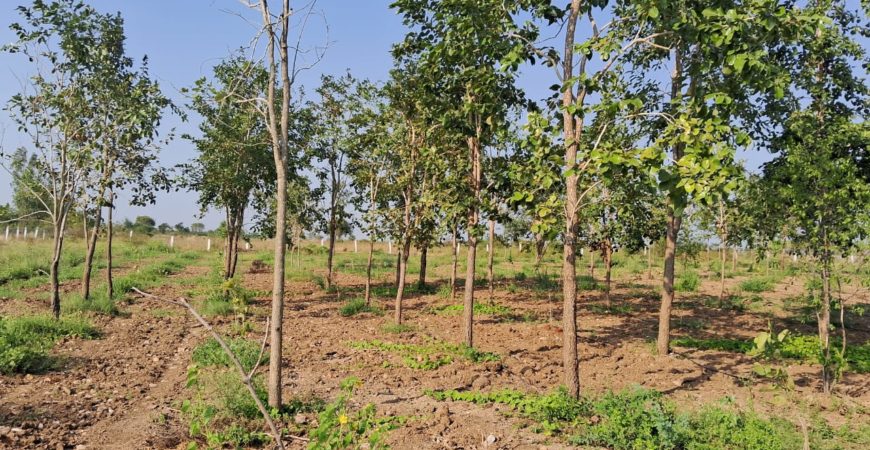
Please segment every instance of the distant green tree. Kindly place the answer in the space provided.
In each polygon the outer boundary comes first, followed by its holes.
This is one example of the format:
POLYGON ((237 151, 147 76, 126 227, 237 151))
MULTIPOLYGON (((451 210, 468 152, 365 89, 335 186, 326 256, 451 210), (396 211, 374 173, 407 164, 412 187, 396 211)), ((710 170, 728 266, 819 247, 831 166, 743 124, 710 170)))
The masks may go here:
POLYGON ((274 160, 268 151, 269 140, 264 119, 254 103, 248 100, 263 95, 267 88, 268 74, 264 68, 242 57, 233 57, 213 67, 214 80, 199 79, 190 90, 191 96, 190 108, 204 118, 199 127, 201 137, 184 136, 196 144, 198 155, 194 160, 181 166, 183 173, 182 185, 199 193, 198 202, 202 213, 213 206, 224 209, 227 228, 224 256, 223 276, 226 280, 234 276, 238 259, 238 244, 241 237, 246 211, 254 196, 267 197, 272 195, 274 187, 274 160))

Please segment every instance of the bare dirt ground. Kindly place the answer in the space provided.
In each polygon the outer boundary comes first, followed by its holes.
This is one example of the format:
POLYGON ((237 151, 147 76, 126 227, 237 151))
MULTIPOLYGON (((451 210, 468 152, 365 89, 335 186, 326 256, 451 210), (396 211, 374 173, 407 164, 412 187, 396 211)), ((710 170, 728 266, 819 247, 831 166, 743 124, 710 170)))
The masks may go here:
MULTIPOLYGON (((392 301, 379 300, 387 313, 381 316, 368 313, 346 318, 337 313, 342 302, 307 282, 289 283, 285 320, 285 396, 331 399, 338 395, 340 380, 354 375, 364 382, 354 395, 354 405, 376 404, 378 414, 408 417, 406 424, 388 434, 387 443, 398 449, 486 448, 563 448, 559 441, 531 431, 526 420, 512 416, 506 406, 437 401, 423 394, 426 389, 470 389, 486 391, 509 388, 538 393, 550 392, 561 383, 561 332, 558 301, 553 295, 523 288, 512 294, 500 285, 493 301, 538 318, 531 322, 476 316, 475 347, 501 355, 501 361, 476 364, 458 360, 434 370, 415 370, 404 366, 398 356, 379 351, 351 349, 349 342, 376 339, 390 342, 423 343, 435 340, 457 343, 461 334, 460 316, 431 314, 431 307, 451 303, 436 295, 412 295, 405 302, 406 322, 415 329, 401 334, 387 334, 381 327, 392 322, 392 301), (497 440, 489 446, 485 441, 490 434, 497 440)), ((185 376, 192 349, 208 336, 187 314, 161 302, 132 297, 121 317, 95 317, 94 321, 104 334, 99 340, 62 340, 54 350, 64 361, 62 369, 41 375, 0 376, 0 448, 71 449, 153 449, 186 448, 187 426, 177 407, 186 394, 185 376)), ((582 389, 590 394, 637 385, 662 391, 681 406, 692 408, 730 396, 738 404, 801 422, 808 410, 818 411, 834 426, 853 420, 842 412, 851 405, 870 408, 870 376, 846 373, 834 399, 819 394, 818 367, 792 364, 788 369, 797 386, 790 392, 763 382, 743 383, 740 378, 749 376, 754 361, 732 353, 677 348, 678 354, 657 357, 654 352, 658 305, 655 283, 641 276, 616 280, 614 302, 632 307, 627 314, 595 313, 591 306, 602 304, 598 290, 582 293, 579 323, 582 389)), ((706 281, 700 293, 680 294, 674 320, 676 336, 690 333, 679 325, 691 318, 702 323, 691 335, 749 338, 768 328, 767 317, 748 311, 723 310, 697 305, 695 299, 717 293, 715 281, 706 281)), ((270 273, 244 273, 244 284, 250 289, 268 290, 272 282, 270 273)), ((795 288, 786 281, 764 299, 788 297, 795 288)), ((165 287, 154 290, 154 294, 171 298, 182 294, 180 288, 165 287)), ((255 300, 255 322, 266 312, 268 298, 255 300)), ((203 274, 207 267, 190 267, 173 277, 190 277, 203 274)), ((361 278, 339 275, 339 286, 361 284, 361 278)), ((864 343, 870 336, 860 331, 849 338, 864 343)), ((478 289, 478 301, 488 302, 486 288, 478 289)), ((15 308, 11 302, 0 306, 5 315, 15 308)), ((304 449, 304 443, 293 441, 290 445, 304 449)))

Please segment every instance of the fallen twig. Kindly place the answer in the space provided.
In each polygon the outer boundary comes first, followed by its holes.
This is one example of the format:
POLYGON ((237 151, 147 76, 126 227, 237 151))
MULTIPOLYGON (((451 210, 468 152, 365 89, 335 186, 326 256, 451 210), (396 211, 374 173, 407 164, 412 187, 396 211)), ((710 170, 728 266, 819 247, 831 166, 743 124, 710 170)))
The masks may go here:
MULTIPOLYGON (((243 383, 247 388, 251 397, 253 398, 261 414, 268 425, 278 448, 284 450, 282 435, 272 419, 268 411, 263 404, 256 391, 252 382, 252 377, 262 359, 263 348, 257 361, 250 373, 246 373, 243 367, 237 357, 220 335, 190 304, 187 300, 181 297, 177 300, 164 299, 142 291, 134 286, 131 290, 143 296, 186 308, 191 314, 203 327, 207 329, 222 348, 237 370, 243 383)), ((291 438, 299 440, 308 441, 308 439, 290 435, 291 438)), ((262 347, 265 348, 266 338, 262 347)), ((266 332, 268 335, 268 322, 266 332)))

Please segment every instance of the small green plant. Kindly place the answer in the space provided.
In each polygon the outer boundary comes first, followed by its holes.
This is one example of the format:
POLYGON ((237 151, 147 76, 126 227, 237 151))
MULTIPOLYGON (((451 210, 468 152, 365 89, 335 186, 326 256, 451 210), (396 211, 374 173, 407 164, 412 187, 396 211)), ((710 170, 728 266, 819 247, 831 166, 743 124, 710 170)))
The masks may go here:
POLYGON ((742 291, 749 292, 758 293, 771 291, 775 286, 775 281, 769 278, 751 278, 741 282, 739 286, 742 291))
POLYGON ((674 287, 676 291, 681 292, 694 292, 698 290, 700 284, 700 280, 699 276, 697 272, 691 271, 686 271, 682 273, 677 279, 674 287))
POLYGON ((348 317, 363 313, 370 313, 378 316, 383 315, 383 310, 375 305, 367 305, 364 299, 352 299, 339 308, 339 314, 344 317, 348 317))
POLYGON ((450 297, 451 293, 451 286, 448 284, 443 284, 438 288, 437 293, 438 297, 446 299, 450 297))
POLYGON ((356 411, 350 410, 350 402, 354 389, 361 384, 360 380, 352 376, 342 381, 341 386, 342 393, 319 414, 316 428, 309 431, 308 436, 310 441, 308 446, 309 450, 324 450, 366 447, 370 449, 382 449, 388 447, 383 442, 384 434, 392 428, 392 420, 377 419, 374 404, 369 404, 356 411))
POLYGON ((518 272, 514 274, 514 281, 518 282, 519 283, 526 281, 527 277, 526 273, 524 272, 518 272))

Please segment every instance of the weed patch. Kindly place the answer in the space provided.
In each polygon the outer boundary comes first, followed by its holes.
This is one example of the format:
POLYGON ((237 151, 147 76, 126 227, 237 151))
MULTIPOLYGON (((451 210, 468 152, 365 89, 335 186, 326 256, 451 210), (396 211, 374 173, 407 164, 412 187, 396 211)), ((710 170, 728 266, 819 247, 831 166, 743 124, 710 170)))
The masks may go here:
POLYGON ((371 313, 378 316, 383 315, 383 310, 377 306, 373 305, 367 305, 364 299, 352 299, 339 308, 339 314, 344 317, 348 317, 363 313, 371 313))
POLYGON ((45 371, 54 367, 56 360, 50 356, 49 352, 57 339, 64 337, 76 337, 90 339, 98 337, 99 332, 84 319, 75 317, 65 317, 58 320, 48 316, 29 316, 13 318, 0 318, 0 373, 36 373, 45 371))
POLYGON ((352 342, 348 345, 352 348, 363 350, 376 350, 399 355, 402 359, 404 365, 412 369, 427 370, 433 370, 445 365, 449 364, 458 359, 476 363, 500 360, 500 356, 495 353, 481 351, 463 344, 459 345, 442 342, 432 342, 424 345, 412 344, 391 343, 377 340, 352 342))

